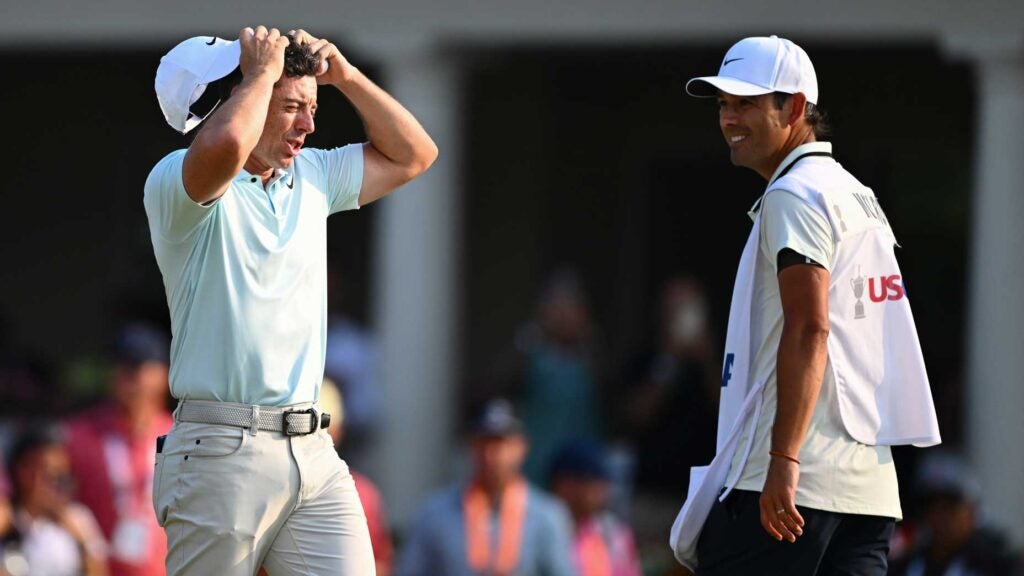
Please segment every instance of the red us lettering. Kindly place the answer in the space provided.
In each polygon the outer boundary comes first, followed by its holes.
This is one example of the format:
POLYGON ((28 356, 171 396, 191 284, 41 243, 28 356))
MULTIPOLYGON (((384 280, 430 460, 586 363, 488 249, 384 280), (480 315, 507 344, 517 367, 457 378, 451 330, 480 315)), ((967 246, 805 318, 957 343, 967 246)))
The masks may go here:
POLYGON ((876 278, 869 278, 869 295, 872 302, 878 303, 886 300, 895 301, 901 299, 905 294, 900 275, 890 275, 877 278, 878 284, 878 289, 876 294, 876 278))

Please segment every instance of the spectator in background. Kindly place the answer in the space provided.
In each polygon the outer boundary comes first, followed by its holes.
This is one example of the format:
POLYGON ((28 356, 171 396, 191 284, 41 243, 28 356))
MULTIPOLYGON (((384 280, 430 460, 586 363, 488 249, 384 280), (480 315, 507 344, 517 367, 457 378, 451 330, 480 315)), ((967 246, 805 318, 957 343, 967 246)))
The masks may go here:
MULTIPOLYGON (((368 478, 354 470, 350 471, 367 520, 376 568, 376 576, 390 576, 392 571, 393 553, 393 546, 382 498, 378 489, 368 478)), ((325 378, 320 391, 319 404, 324 411, 332 415, 330 424, 327 430, 333 440, 335 448, 339 450, 347 424, 346 405, 338 388, 331 380, 325 378)))
POLYGON ((536 483, 545 482, 546 467, 555 450, 566 441, 579 437, 598 438, 602 431, 599 403, 599 382, 596 364, 595 333, 588 304, 578 277, 574 272, 564 270, 554 274, 541 294, 534 320, 520 329, 516 334, 514 352, 496 363, 498 393, 515 397, 522 408, 526 435, 532 445, 524 468, 527 478, 536 483))
POLYGON ((980 487, 960 457, 945 452, 930 452, 922 461, 918 470, 917 492, 923 503, 920 533, 917 543, 906 557, 894 561, 888 573, 893 576, 1012 576, 1022 574, 1020 558, 1009 549, 1006 538, 993 528, 983 524, 979 509, 980 487))
POLYGON ((20 534, 14 529, 13 512, 8 496, 8 488, 6 484, 6 472, 0 475, 4 480, 3 490, 0 490, 0 576, 22 576, 28 573, 29 568, 21 550, 20 534))
POLYGON ((709 463, 714 456, 717 415, 718 372, 713 347, 714 338, 709 325, 708 308, 704 289, 699 281, 691 277, 673 277, 665 283, 660 299, 657 340, 650 350, 636 358, 627 368, 619 418, 636 449, 638 485, 643 489, 675 495, 688 484, 690 467, 709 463))
POLYGON ((30 430, 17 439, 9 453, 9 473, 13 486, 14 535, 5 542, 5 552, 17 547, 28 568, 27 574, 33 576, 101 576, 107 574, 106 545, 96 520, 86 507, 71 500, 73 482, 70 472, 70 461, 63 443, 63 437, 55 431, 43 428, 30 430))
POLYGON ((156 521, 152 506, 152 492, 156 437, 167 433, 173 423, 167 410, 169 344, 164 332, 148 325, 134 324, 123 328, 116 338, 114 354, 115 365, 109 384, 109 399, 97 407, 73 418, 67 425, 71 471, 76 482, 78 499, 92 511, 110 545, 110 571, 113 576, 159 576, 164 574, 164 559, 166 552, 166 538, 156 521))
POLYGON ((579 576, 642 576, 631 528, 607 510, 611 485, 611 475, 605 457, 599 445, 589 440, 578 440, 566 444, 556 455, 551 465, 550 484, 553 493, 567 505, 574 521, 575 530, 573 559, 579 576))
POLYGON ((475 425, 471 442, 473 469, 471 478, 430 498, 412 525, 399 563, 398 576, 573 576, 570 521, 563 505, 529 484, 520 473, 527 451, 527 440, 509 402, 496 399, 487 403, 475 425))

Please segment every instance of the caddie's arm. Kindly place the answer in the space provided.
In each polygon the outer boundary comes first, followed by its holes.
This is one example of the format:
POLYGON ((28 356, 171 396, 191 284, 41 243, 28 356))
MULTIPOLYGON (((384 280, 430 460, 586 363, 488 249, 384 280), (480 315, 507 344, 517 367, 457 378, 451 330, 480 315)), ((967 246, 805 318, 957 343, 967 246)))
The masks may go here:
POLYGON ((326 40, 314 38, 302 30, 290 32, 302 43, 309 43, 312 51, 319 54, 322 61, 327 63, 326 70, 316 77, 318 84, 330 84, 342 92, 351 103, 362 120, 370 142, 364 148, 364 173, 359 198, 361 207, 387 195, 396 188, 426 171, 438 156, 437 146, 413 115, 396 100, 369 79, 343 56, 335 45, 326 40))
POLYGON ((257 144, 263 130, 274 86, 283 73, 284 53, 289 41, 276 28, 244 28, 239 34, 240 50, 240 66, 243 78, 229 99, 206 121, 189 148, 183 162, 182 175, 185 189, 191 199, 200 204, 209 203, 224 194, 230 182, 239 172, 257 144))
POLYGON ((795 495, 800 473, 798 461, 801 447, 819 395, 827 360, 827 343, 829 331, 828 306, 829 271, 814 264, 795 264, 782 269, 778 276, 780 295, 783 312, 783 325, 777 363, 777 408, 773 429, 769 470, 760 502, 761 522, 766 531, 777 539, 786 539, 792 542, 801 535, 804 522, 795 505, 795 495))

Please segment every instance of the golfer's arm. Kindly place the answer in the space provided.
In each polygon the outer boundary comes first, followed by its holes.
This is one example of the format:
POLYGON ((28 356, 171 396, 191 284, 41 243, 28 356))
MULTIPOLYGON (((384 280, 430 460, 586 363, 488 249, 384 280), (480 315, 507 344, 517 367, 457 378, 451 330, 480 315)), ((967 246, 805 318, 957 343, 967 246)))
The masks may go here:
POLYGON ((200 204, 206 204, 220 197, 226 190, 232 178, 239 173, 248 157, 256 145, 263 130, 273 89, 274 80, 268 75, 259 75, 243 79, 228 100, 206 121, 189 148, 183 162, 182 175, 185 189, 191 199, 200 204))
POLYGON ((809 263, 785 267, 778 275, 779 286, 784 318, 777 364, 777 410, 773 428, 771 449, 796 458, 804 439, 820 390, 827 360, 829 271, 809 263))
POLYGON ((383 197, 399 186, 411 180, 426 170, 436 159, 438 152, 437 146, 412 114, 390 95, 353 67, 348 77, 336 86, 349 100, 363 121, 369 140, 369 145, 364 146, 364 175, 358 203, 363 206, 383 197))

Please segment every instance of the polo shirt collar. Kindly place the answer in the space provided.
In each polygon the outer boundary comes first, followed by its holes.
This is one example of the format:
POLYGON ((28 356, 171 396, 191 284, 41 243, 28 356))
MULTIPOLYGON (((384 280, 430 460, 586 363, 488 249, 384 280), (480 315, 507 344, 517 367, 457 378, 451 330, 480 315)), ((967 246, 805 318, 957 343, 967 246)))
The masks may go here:
MULTIPOLYGON (((810 153, 832 153, 832 144, 829 142, 809 142, 801 145, 792 150, 779 165, 773 174, 769 181, 769 185, 774 182, 785 171, 802 155, 810 153)), ((765 194, 761 194, 748 212, 751 219, 754 220, 760 207, 765 194)))
MULTIPOLYGON (((251 174, 243 168, 233 180, 237 182, 241 181, 251 183, 261 184, 262 180, 260 176, 251 174)), ((272 177, 268 182, 266 187, 268 188, 285 178, 291 178, 291 172, 283 169, 277 169, 272 177)))

